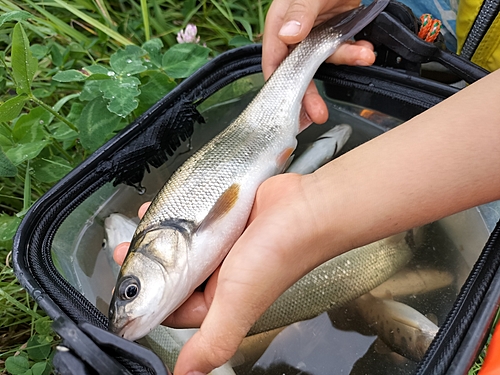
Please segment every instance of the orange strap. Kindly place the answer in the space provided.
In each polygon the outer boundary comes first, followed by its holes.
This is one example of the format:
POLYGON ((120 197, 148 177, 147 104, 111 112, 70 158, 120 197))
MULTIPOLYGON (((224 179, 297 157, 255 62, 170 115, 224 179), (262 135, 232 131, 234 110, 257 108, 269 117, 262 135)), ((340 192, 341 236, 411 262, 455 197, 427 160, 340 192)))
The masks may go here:
POLYGON ((495 329, 489 345, 487 349, 486 356, 482 366, 479 372, 479 375, 500 375, 500 325, 496 325, 495 329))
POLYGON ((437 19, 433 19, 430 14, 424 14, 420 17, 421 23, 421 27, 418 36, 422 39, 428 42, 433 42, 438 37, 440 30, 442 22, 437 19))

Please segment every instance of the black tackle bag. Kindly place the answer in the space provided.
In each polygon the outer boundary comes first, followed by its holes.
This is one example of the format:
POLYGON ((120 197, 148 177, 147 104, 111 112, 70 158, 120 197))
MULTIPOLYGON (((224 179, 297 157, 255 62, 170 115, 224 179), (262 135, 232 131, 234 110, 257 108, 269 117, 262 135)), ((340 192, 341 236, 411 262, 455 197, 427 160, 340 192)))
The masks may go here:
MULTIPOLYGON (((14 265, 17 278, 43 310, 54 320, 53 327, 63 340, 53 361, 57 370, 61 374, 166 374, 168 370, 156 354, 146 347, 120 338, 107 331, 108 321, 106 314, 113 284, 109 265, 102 251, 104 217, 116 211, 134 217, 141 203, 151 199, 175 169, 189 156, 236 118, 262 85, 260 45, 250 45, 223 53, 209 62, 99 149, 37 201, 25 216, 14 239, 14 265)), ((411 118, 458 92, 460 88, 485 76, 487 72, 464 59, 443 49, 440 39, 433 43, 424 42, 415 35, 420 24, 404 6, 394 2, 356 37, 371 41, 375 46, 378 60, 372 67, 351 67, 322 64, 315 77, 318 87, 329 108, 330 117, 326 127, 341 123, 352 123, 353 133, 345 147, 346 151, 411 118)), ((457 254, 466 260, 446 262, 458 268, 460 282, 447 291, 448 308, 438 313, 439 331, 420 363, 404 364, 402 370, 392 370, 379 366, 380 359, 374 351, 364 373, 465 374, 482 348, 493 320, 500 295, 500 227, 496 225, 495 207, 486 205, 457 215, 432 228, 445 234, 440 243, 448 243, 452 255, 457 254)), ((294 367, 245 370, 236 373, 300 374, 339 373, 335 369, 321 370, 320 361, 328 362, 335 351, 352 351, 346 341, 346 350, 341 345, 316 361, 320 370, 312 371, 304 361, 294 367)), ((298 152, 324 131, 326 125, 313 125, 299 136, 298 152)))

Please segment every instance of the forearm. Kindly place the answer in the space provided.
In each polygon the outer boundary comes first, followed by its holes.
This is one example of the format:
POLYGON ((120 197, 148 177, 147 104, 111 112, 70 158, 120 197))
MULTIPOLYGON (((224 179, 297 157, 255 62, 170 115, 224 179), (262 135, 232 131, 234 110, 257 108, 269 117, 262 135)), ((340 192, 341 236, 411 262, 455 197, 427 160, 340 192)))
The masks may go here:
POLYGON ((413 119, 335 160, 304 180, 309 197, 309 204, 316 216, 316 222, 320 229, 325 258, 384 237, 443 217, 470 207, 500 198, 500 72, 496 72, 413 119), (335 250, 327 245, 329 236, 335 236, 335 250))

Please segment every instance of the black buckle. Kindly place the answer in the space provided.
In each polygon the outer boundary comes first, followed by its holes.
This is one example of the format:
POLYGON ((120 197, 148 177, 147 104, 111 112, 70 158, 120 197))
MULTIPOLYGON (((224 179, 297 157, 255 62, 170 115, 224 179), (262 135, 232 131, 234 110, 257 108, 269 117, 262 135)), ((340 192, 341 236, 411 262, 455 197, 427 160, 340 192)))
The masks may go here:
POLYGON ((84 374, 145 374, 170 375, 170 373, 158 356, 150 350, 140 345, 117 336, 107 331, 87 323, 83 323, 78 326, 70 320, 61 317, 53 322, 53 329, 63 338, 63 342, 57 349, 53 362, 55 368, 58 373, 63 375, 84 374))
POLYGON ((419 23, 411 11, 401 3, 392 1, 381 14, 371 23, 356 35, 356 39, 362 39, 370 41, 374 45, 377 52, 377 65, 392 67, 410 72, 420 73, 421 63, 434 61, 440 63, 466 82, 471 83, 485 76, 489 72, 465 59, 445 49, 442 39, 438 38, 437 42, 432 43, 424 41, 417 36, 417 32, 419 23))

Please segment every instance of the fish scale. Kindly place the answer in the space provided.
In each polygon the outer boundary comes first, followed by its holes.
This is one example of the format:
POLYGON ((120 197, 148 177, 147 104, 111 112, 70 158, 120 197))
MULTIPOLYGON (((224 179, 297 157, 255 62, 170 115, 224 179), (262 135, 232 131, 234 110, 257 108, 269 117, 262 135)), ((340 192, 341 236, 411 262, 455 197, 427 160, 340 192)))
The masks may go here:
POLYGON ((377 0, 366 8, 360 8, 338 16, 315 28, 290 54, 280 65, 248 106, 229 126, 186 161, 171 177, 152 202, 136 231, 116 284, 109 310, 110 329, 123 337, 133 340, 145 335, 181 305, 192 293, 220 264, 242 232, 247 222, 258 187, 268 178, 283 171, 287 158, 296 146, 299 129, 299 115, 303 96, 318 67, 334 52, 340 44, 362 28, 385 7, 387 0, 377 0), (368 17, 355 20, 358 13, 368 17))
POLYGON ((139 232, 146 228, 150 228, 153 223, 157 225, 170 219, 182 219, 191 221, 194 225, 199 225, 221 195, 236 181, 242 181, 252 168, 252 163, 262 141, 259 136, 250 132, 246 129, 239 131, 241 127, 226 134, 222 133, 217 138, 223 140, 202 149, 193 156, 190 163, 184 165, 172 176, 170 181, 155 198, 137 230, 139 232), (230 164, 221 162, 221 159, 231 160, 230 164), (191 199, 194 195, 203 198, 195 200, 191 199), (225 152, 215 151, 220 148, 224 148, 225 152), (240 147, 245 140, 245 147, 240 147))
POLYGON ((330 309, 340 307, 371 290, 379 285, 405 266, 413 256, 413 252, 407 242, 406 238, 401 235, 397 235, 388 239, 369 244, 338 256, 322 264, 295 283, 274 302, 259 319, 250 330, 249 335, 260 333, 299 321, 312 318, 330 309), (394 240, 399 237, 399 241, 394 240))

